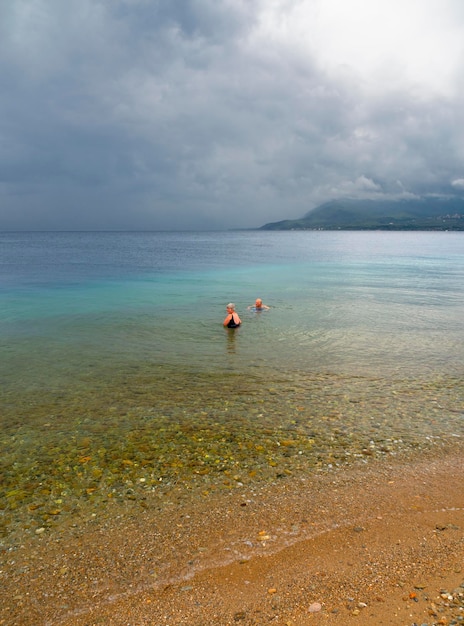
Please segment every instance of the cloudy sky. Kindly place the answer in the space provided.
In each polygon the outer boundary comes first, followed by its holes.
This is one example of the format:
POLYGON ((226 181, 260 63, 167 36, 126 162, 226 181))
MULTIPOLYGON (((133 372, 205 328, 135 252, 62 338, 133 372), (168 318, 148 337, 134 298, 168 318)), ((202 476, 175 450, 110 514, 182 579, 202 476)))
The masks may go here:
POLYGON ((0 0, 0 229, 196 229, 247 228, 286 218, 297 218, 323 202, 340 197, 371 198, 437 195, 464 197, 464 0, 0 0))

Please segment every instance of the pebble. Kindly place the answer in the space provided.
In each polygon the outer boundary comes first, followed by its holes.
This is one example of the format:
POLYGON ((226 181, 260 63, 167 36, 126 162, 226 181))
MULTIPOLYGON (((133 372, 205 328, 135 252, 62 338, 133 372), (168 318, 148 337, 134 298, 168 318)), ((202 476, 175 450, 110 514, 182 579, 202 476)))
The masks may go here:
POLYGON ((428 603, 428 612, 432 621, 421 623, 414 622, 410 626, 437 626, 441 625, 452 626, 464 625, 464 582, 457 588, 450 592, 445 589, 441 589, 436 597, 428 603))
POLYGON ((318 612, 322 610, 322 606, 320 603, 316 602, 315 602, 310 605, 308 610, 310 613, 314 613, 318 612))

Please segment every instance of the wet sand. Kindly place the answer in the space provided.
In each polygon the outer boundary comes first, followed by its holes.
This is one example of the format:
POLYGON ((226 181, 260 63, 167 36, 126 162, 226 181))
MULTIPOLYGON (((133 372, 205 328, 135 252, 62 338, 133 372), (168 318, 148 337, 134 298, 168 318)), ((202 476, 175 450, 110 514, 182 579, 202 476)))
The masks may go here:
POLYGON ((133 502, 109 502, 102 514, 83 514, 67 526, 24 536, 21 541, 1 554, 0 624, 11 625, 180 625, 277 624, 281 626, 324 624, 392 625, 401 626, 464 623, 464 460, 458 449, 416 461, 384 460, 307 476, 296 475, 255 486, 237 484, 233 489, 192 488, 191 494, 176 488, 133 502))

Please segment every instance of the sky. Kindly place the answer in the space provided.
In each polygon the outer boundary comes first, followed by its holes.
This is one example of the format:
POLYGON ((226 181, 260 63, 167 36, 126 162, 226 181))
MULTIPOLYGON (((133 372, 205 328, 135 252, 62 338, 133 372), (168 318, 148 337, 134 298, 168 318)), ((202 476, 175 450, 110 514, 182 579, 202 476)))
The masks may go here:
POLYGON ((273 221, 301 217, 314 207, 337 198, 401 199, 425 196, 464 197, 464 0, 99 0, 0 0, 0 230, 184 230, 254 228, 273 221))

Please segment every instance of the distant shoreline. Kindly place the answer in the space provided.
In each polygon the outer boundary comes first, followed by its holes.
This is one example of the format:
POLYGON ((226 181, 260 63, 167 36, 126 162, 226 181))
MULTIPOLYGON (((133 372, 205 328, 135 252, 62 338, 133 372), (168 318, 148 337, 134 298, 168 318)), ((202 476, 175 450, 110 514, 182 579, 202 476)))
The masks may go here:
POLYGON ((300 218, 283 220, 266 224, 260 228, 264 230, 366 230, 403 231, 464 231, 464 199, 458 198, 418 198, 410 200, 365 200, 341 199, 328 202, 313 209, 300 218))

